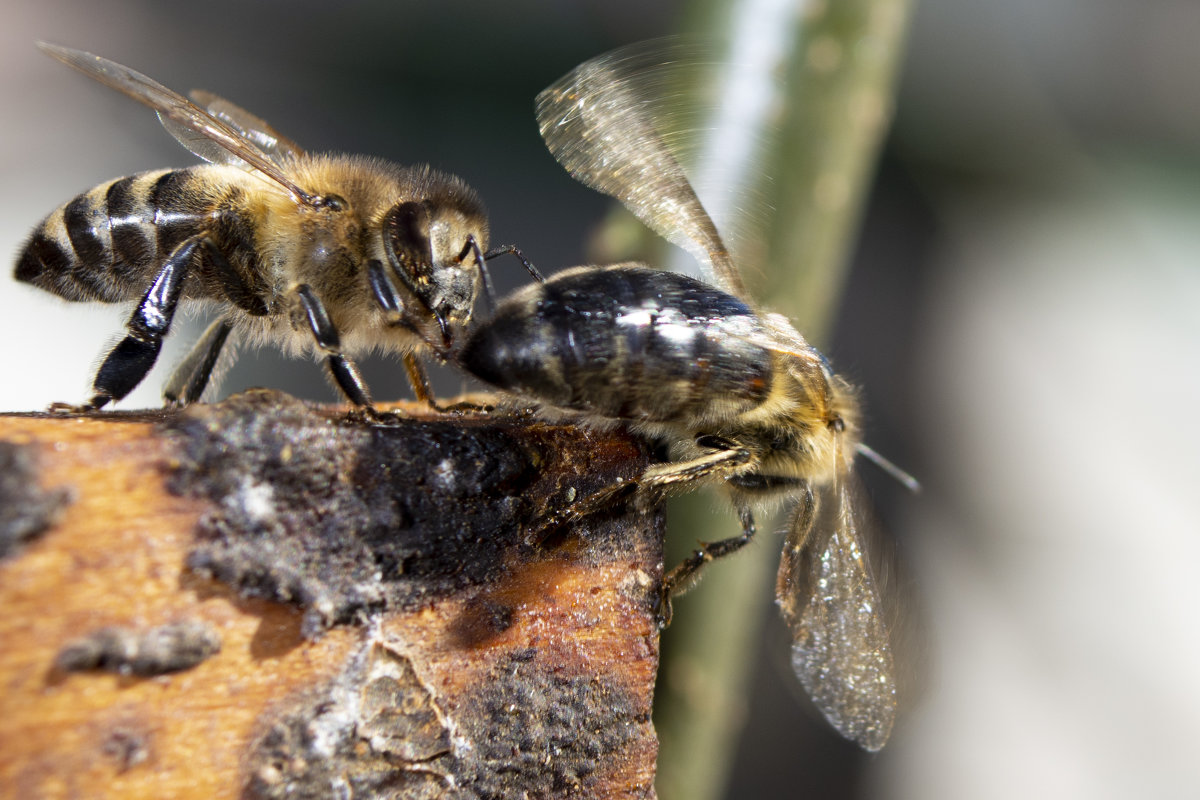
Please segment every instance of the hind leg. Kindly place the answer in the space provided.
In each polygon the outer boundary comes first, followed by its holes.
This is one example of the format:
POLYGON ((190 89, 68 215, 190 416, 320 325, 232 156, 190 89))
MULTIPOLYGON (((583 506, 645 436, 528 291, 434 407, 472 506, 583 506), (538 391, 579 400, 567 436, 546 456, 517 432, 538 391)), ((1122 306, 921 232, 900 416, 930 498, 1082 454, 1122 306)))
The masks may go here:
POLYGON ((92 397, 79 408, 55 403, 51 410, 97 410, 111 402, 122 399, 141 382, 157 360, 164 338, 169 331, 193 257, 205 235, 201 234, 184 240, 171 252, 126 324, 126 334, 106 356, 93 380, 92 397))
MULTIPOLYGON (((229 353, 225 346, 233 328, 233 323, 227 319, 218 319, 208 327, 182 362, 178 365, 163 389, 165 404, 179 406, 197 402, 202 396, 221 360, 222 352, 229 353)), ((211 238, 202 238, 206 265, 220 280, 226 299, 236 307, 252 316, 265 316, 270 312, 267 303, 231 264, 219 244, 211 238)))

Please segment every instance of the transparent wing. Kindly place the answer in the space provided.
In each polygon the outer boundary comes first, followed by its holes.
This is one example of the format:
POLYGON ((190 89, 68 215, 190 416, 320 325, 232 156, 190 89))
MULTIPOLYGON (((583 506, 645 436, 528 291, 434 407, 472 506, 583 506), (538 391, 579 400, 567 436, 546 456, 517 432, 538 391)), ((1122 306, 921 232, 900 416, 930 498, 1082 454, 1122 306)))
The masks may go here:
POLYGON ((300 201, 310 197, 292 182, 269 156, 236 129, 177 93, 136 71, 107 59, 82 51, 40 42, 38 47, 52 57, 102 83, 125 94, 155 110, 166 129, 183 145, 201 158, 218 163, 235 164, 249 170, 256 170, 277 183, 300 201))
POLYGON ((758 347, 788 356, 787 363, 793 368, 799 367, 820 369, 822 357, 795 328, 787 318, 779 314, 768 313, 756 315, 753 326, 748 326, 744 332, 729 330, 724 334, 758 347))
POLYGON ((777 600, 792 633, 792 666, 812 701, 835 729, 867 750, 878 751, 887 741, 894 723, 898 701, 896 663, 887 621, 891 613, 891 599, 883 595, 890 583, 879 574, 871 548, 875 546, 856 507, 851 475, 844 473, 842 478, 815 498, 811 493, 798 505, 791 518, 777 582, 777 600))
POLYGON ((205 90, 192 90, 189 94, 190 99, 205 109, 209 114, 228 125, 244 138, 256 146, 275 163, 282 165, 288 160, 306 155, 304 150, 292 140, 279 132, 264 120, 228 100, 205 90))
POLYGON ((662 46, 620 49, 583 63, 539 94, 536 100, 536 113, 541 134, 552 154, 574 178, 592 188, 616 198, 651 229, 691 253, 710 270, 720 287, 740 297, 746 296, 743 282, 716 228, 660 132, 647 106, 654 99, 647 90, 647 77, 664 56, 662 46))

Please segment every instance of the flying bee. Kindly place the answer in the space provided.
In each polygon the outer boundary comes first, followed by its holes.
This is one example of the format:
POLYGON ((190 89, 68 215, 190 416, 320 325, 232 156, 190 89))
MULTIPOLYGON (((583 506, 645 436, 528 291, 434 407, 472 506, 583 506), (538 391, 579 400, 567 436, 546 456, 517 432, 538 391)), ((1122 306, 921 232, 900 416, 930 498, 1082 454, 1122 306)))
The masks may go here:
POLYGON ((406 167, 364 157, 309 154, 258 117, 209 92, 192 92, 191 101, 132 69, 85 52, 39 42, 44 53, 154 109, 166 130, 188 149, 210 163, 183 169, 163 169, 112 180, 76 197, 52 213, 35 230, 19 258, 14 276, 70 301, 138 302, 123 336, 102 361, 83 409, 98 409, 129 394, 153 367, 180 301, 218 305, 220 313, 165 385, 166 401, 183 404, 199 400, 230 336, 253 343, 273 342, 289 353, 321 354, 333 383, 355 406, 370 407, 370 394, 351 356, 375 349, 400 353, 417 397, 433 405, 434 400, 417 353, 432 346, 446 347, 464 330, 485 277, 485 260, 501 253, 513 253, 536 275, 519 251, 511 245, 487 252, 488 228, 484 207, 473 190, 456 177, 422 166, 406 167))
MULTIPOLYGON (((711 270, 717 285, 636 264, 573 268, 510 295, 487 321, 478 322, 456 353, 456 361, 469 372, 523 402, 535 401, 547 414, 573 416, 588 425, 626 425, 664 444, 669 458, 639 477, 640 488, 668 490, 712 483, 726 490, 740 518, 742 534, 703 545, 664 577, 661 618, 669 621, 671 597, 689 586, 705 563, 743 548, 755 536, 754 507, 787 500, 792 503, 775 594, 791 633, 793 669, 819 710, 841 734, 873 752, 886 744, 896 715, 898 675, 891 618, 894 585, 882 571, 881 551, 857 498, 851 464, 857 451, 878 459, 860 440, 860 407, 853 387, 833 372, 828 361, 783 317, 749 305, 740 275, 717 230, 636 94, 638 78, 620 52, 601 56, 578 67, 537 96, 540 131, 552 154, 578 181, 618 199, 653 230, 694 252, 711 270)), ((615 487, 579 501, 570 514, 583 515, 619 490, 615 487)))

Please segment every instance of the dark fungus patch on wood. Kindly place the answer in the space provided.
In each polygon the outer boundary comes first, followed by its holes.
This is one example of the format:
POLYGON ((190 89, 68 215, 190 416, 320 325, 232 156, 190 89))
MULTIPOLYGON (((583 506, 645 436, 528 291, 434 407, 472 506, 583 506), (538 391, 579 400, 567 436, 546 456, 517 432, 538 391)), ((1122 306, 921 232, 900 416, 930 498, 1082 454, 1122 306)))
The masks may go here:
POLYGON ((55 523, 64 508, 71 502, 72 492, 65 488, 44 489, 38 479, 36 455, 32 446, 0 440, 0 559, 12 555, 24 544, 47 530, 55 523))
POLYGON ((61 672, 99 670, 143 677, 148 677, 182 671, 194 667, 219 651, 221 642, 218 633, 205 622, 198 620, 183 620, 143 630, 120 627, 104 627, 69 643, 59 653, 54 666, 61 672))
POLYGON ((612 770, 613 756, 638 742, 649 724, 649 704, 626 695, 617 683, 595 674, 565 674, 560 663, 543 662, 536 650, 516 652, 495 665, 487 679, 451 704, 465 711, 460 717, 447 715, 435 691, 424 683, 409 658, 377 641, 366 645, 362 655, 324 688, 281 701, 274 721, 247 755, 246 798, 325 798, 337 786, 348 796, 458 799, 585 796, 603 770, 612 770))
POLYGON ((470 786, 475 797, 535 797, 588 796, 590 785, 599 772, 612 769, 614 756, 628 749, 649 723, 648 707, 632 698, 619 683, 602 674, 570 674, 537 651, 529 651, 495 667, 490 678, 474 688, 462 705, 476 710, 458 721, 460 736, 469 746, 463 747, 456 774, 460 784, 470 786))
MULTIPOLYGON (((645 447, 634 438, 606 435, 599 446, 585 430, 541 423, 522 416, 383 417, 377 421, 311 406, 277 392, 253 391, 214 406, 196 405, 162 424, 175 443, 176 460, 168 466, 168 489, 177 494, 207 498, 213 506, 199 522, 188 566, 193 572, 225 582, 242 594, 296 604, 306 609, 304 633, 311 638, 330 624, 345 623, 381 610, 413 610, 462 590, 501 578, 514 557, 528 556, 540 543, 527 540, 547 513, 614 481, 632 481, 648 463, 645 447)), ((604 549, 604 541, 592 541, 589 547, 604 549)))

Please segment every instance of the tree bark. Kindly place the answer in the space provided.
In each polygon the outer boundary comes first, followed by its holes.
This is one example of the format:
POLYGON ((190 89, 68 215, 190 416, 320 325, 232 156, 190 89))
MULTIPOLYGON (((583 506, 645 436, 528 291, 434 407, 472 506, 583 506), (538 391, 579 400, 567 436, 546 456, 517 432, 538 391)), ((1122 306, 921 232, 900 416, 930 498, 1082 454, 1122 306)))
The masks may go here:
POLYGON ((279 393, 258 391, 181 411, 0 416, 0 754, 0 795, 12 797, 584 797, 652 798, 656 741, 649 715, 659 651, 654 602, 662 575, 660 510, 632 492, 616 493, 607 506, 556 530, 543 523, 566 506, 620 481, 630 485, 648 462, 644 446, 622 434, 593 432, 504 413, 437 413, 409 407, 381 418, 302 403, 279 393))

